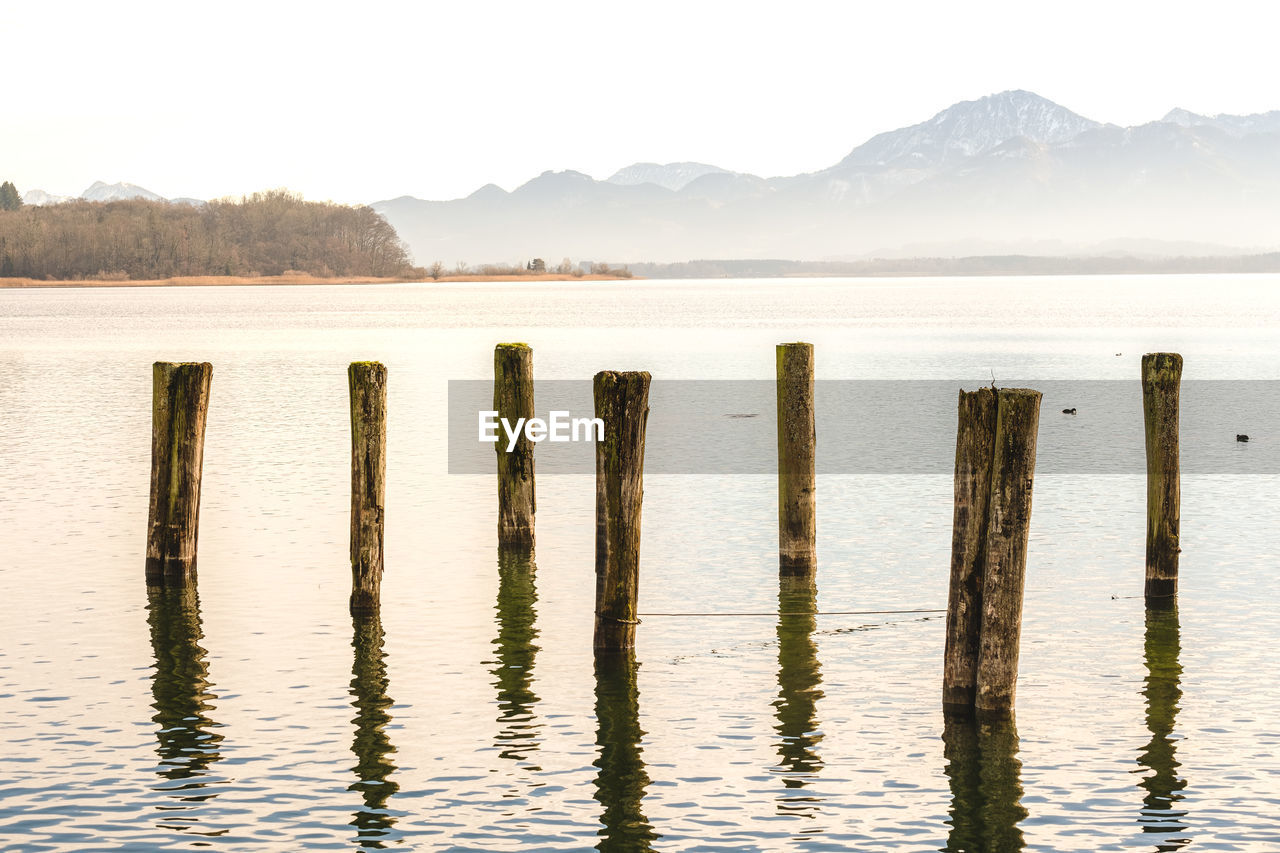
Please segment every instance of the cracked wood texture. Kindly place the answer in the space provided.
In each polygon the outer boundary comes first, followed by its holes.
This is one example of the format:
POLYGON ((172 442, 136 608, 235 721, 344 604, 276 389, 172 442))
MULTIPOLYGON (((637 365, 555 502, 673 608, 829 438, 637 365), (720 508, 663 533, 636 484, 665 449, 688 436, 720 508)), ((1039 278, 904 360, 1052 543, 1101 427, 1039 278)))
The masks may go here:
POLYGON ((1148 603, 1168 603, 1177 592, 1179 552, 1180 499, 1179 416, 1180 381, 1183 364, 1181 355, 1174 353, 1148 353, 1141 358, 1147 471, 1147 516, 1145 594, 1148 603))
POLYGON ((146 565, 146 579, 149 584, 186 581, 196 574, 198 524, 204 441, 212 368, 210 363, 179 363, 157 362, 153 366, 152 456, 146 565))
POLYGON ((384 533, 386 440, 386 402, 387 368, 378 362, 355 362, 348 369, 351 413, 351 522, 350 551, 352 574, 350 609, 353 614, 375 612, 380 604, 380 586, 384 565, 383 543, 384 533))
POLYGON ((780 573, 784 575, 808 575, 816 571, 816 491, 815 468, 814 347, 810 343, 797 342, 776 345, 776 380, 778 459, 779 555, 780 573))
POLYGON ((1004 714, 1012 711, 1015 699, 1028 537, 1031 511, 1041 393, 1030 389, 998 389, 997 406, 982 590, 982 618, 975 708, 981 712, 1004 714))
POLYGON ((597 530, 596 545, 596 597, 594 647, 598 653, 634 648, 637 609, 645 430, 649 411, 648 398, 651 377, 648 372, 624 372, 602 371, 594 376, 595 416, 604 420, 604 440, 596 445, 597 530))
MULTIPOLYGON (((512 451, 508 453, 505 435, 496 443, 498 487, 498 538, 500 546, 532 547, 534 543, 535 489, 534 462, 534 445, 522 430, 512 451)), ((534 418, 534 390, 531 348, 524 343, 505 343, 495 346, 493 409, 514 425, 519 418, 534 418)))
POLYGON ((982 614, 982 588, 997 409, 996 391, 990 387, 959 394, 954 485, 953 535, 944 660, 943 703, 948 706, 971 707, 975 700, 982 614))

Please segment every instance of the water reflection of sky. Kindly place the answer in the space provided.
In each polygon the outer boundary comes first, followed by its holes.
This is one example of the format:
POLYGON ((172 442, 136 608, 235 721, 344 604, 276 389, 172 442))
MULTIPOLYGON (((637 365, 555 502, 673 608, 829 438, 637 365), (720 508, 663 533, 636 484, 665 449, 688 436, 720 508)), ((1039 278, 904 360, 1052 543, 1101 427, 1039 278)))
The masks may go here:
MULTIPOLYGON (((540 480, 536 574, 495 560, 493 477, 444 474, 447 379, 485 377, 496 340, 529 339, 539 375, 578 378, 601 368, 642 368, 680 378, 769 378, 777 340, 813 339, 822 378, 942 378, 991 370, 1001 377, 1127 379, 1143 350, 1181 349, 1190 379, 1275 378, 1280 287, 1262 277, 1219 282, 1179 278, 1166 306, 1152 301, 1163 285, 1148 280, 747 284, 729 300, 722 284, 628 286, 606 292, 514 287, 152 291, 0 292, 0 717, 8 742, 0 761, 0 833, 54 849, 90 849, 104 838, 135 849, 348 847, 361 841, 416 848, 589 850, 615 822, 655 836, 654 848, 945 849, 956 828, 956 765, 939 702, 943 622, 927 617, 779 616, 774 481, 768 476, 646 478, 641 611, 728 610, 766 615, 733 619, 645 619, 630 683, 598 679, 590 653, 594 495, 588 477, 540 480), (149 600, 138 559, 145 529, 151 361, 160 357, 214 362, 200 537, 199 605, 149 600), (386 562, 380 630, 366 633, 348 617, 346 362, 373 356, 391 367, 386 562)), ((1280 839, 1270 800, 1276 777, 1280 618, 1266 596, 1280 546, 1274 476, 1196 477, 1183 481, 1182 594, 1172 634, 1142 610, 1142 476, 1076 477, 1046 472, 1036 483, 1015 739, 998 741, 991 831, 1019 834, 1029 849, 1156 848, 1182 842, 1207 851, 1280 839)), ((950 539, 949 477, 820 477, 818 611, 943 606, 950 539)))

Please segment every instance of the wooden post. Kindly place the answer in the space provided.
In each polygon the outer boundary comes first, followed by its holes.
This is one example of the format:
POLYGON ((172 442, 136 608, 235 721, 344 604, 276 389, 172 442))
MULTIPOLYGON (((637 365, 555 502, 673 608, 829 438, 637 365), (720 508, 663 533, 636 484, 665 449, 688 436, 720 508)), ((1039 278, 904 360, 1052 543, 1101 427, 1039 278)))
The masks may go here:
POLYGON ((776 345, 776 375, 779 507, 779 557, 780 573, 786 575, 812 574, 816 570, 814 363, 813 344, 799 342, 776 345))
MULTIPOLYGON (((533 547, 534 541, 535 489, 533 444, 522 430, 514 448, 508 453, 506 440, 496 442, 498 485, 498 541, 501 546, 533 547)), ((514 425, 519 418, 529 419, 534 417, 534 392, 531 348, 525 343, 505 343, 495 346, 493 409, 514 425)))
POLYGON ((156 362, 153 367, 152 456, 147 549, 145 574, 148 583, 184 582, 196 574, 198 524, 204 441, 212 368, 210 363, 178 363, 156 362))
POLYGON ((997 409, 982 593, 982 621, 975 707, 982 712, 1005 714, 1014 709, 1027 549, 1041 393, 1030 389, 1000 389, 997 393, 997 409))
POLYGON ((944 661, 943 701, 945 706, 971 707, 975 702, 982 616, 982 588, 996 422, 997 396, 994 388, 982 388, 976 391, 959 393, 954 490, 953 536, 944 661))
POLYGON ((1168 602, 1177 592, 1180 515, 1179 426, 1179 394, 1183 360, 1177 353, 1149 353, 1142 357, 1142 374, 1147 472, 1147 518, 1145 596, 1149 606, 1161 600, 1168 602))
POLYGON ((383 545, 385 494, 387 368, 378 362, 353 362, 348 369, 350 395, 352 456, 351 461, 351 524, 350 547, 352 578, 350 609, 353 614, 377 611, 380 600, 380 586, 384 565, 383 545))
POLYGON ((597 501, 596 604, 594 646, 597 652, 630 649, 634 647, 637 607, 645 429, 648 413, 649 373, 601 371, 594 376, 595 416, 604 420, 604 440, 596 445, 597 475, 597 501))

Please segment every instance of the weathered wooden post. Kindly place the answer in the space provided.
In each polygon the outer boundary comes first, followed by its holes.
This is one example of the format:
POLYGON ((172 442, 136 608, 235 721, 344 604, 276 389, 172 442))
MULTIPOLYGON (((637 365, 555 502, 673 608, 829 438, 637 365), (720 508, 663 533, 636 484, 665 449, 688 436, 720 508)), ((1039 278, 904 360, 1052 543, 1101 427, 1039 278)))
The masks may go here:
POLYGON ((953 536, 944 661, 943 703, 947 706, 971 708, 975 701, 982 615, 982 588, 996 422, 997 396, 994 388, 982 388, 972 392, 959 391, 954 490, 953 536))
POLYGON ((204 441, 212 368, 210 363, 180 363, 156 362, 153 366, 153 406, 151 475, 145 575, 148 583, 182 582, 194 577, 196 569, 198 525, 204 441))
POLYGON ((632 649, 634 644, 637 609, 645 428, 648 414, 649 373, 602 371, 594 376, 595 416, 604 420, 604 440, 596 445, 597 500, 596 599, 594 647, 598 653, 632 649))
POLYGON ((352 578, 350 609, 353 614, 378 610, 380 599, 380 586, 384 565, 383 545, 384 529, 386 441, 386 400, 387 368, 379 362, 353 362, 348 369, 351 413, 351 524, 350 547, 352 578))
POLYGON ((1142 374, 1147 472, 1147 518, 1145 595, 1148 605, 1169 601, 1177 594, 1180 516, 1179 424, 1179 396, 1183 359, 1177 353, 1147 353, 1142 358, 1142 374))
POLYGON ((1012 711, 1015 697, 1025 574, 1041 393, 1030 389, 998 389, 997 409, 987 529, 985 541, 981 631, 975 709, 1003 714, 1012 711))
MULTIPOLYGON (((531 547, 534 543, 535 489, 533 444, 522 429, 513 449, 508 453, 506 441, 496 441, 498 485, 498 539, 501 546, 531 547)), ((495 346, 493 409, 510 423, 534 417, 534 391, 531 348, 525 343, 502 343, 495 346)))
POLYGON ((779 573, 786 575, 802 575, 814 573, 816 566, 815 416, 814 409, 814 351, 813 344, 799 342, 776 345, 776 387, 777 409, 779 522, 779 573))

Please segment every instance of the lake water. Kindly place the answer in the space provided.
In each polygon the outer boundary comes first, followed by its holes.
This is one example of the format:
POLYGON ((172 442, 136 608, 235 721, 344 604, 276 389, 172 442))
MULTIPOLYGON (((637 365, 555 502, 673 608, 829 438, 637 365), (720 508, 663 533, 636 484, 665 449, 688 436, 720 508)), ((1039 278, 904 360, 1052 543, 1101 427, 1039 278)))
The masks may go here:
MULTIPOLYGON (((1181 602, 1171 613, 1143 609, 1144 479, 1138 466, 1078 471, 1046 464, 1035 483, 1016 724, 946 722, 941 709, 942 613, 849 614, 946 607, 952 480, 928 467, 819 477, 817 590, 778 585, 775 480, 767 474, 681 474, 651 456, 644 501, 640 607, 644 617, 633 665, 593 667, 594 483, 588 474, 539 479, 536 553, 531 561, 497 553, 493 475, 448 473, 448 381, 489 379, 495 342, 528 340, 540 379, 587 379, 598 369, 647 369, 659 380, 771 380, 777 341, 813 340, 820 380, 939 380, 943 389, 997 381, 1136 380, 1141 352, 1181 351, 1187 380, 1280 380, 1280 276, 733 281, 0 291, 0 840, 12 850, 588 850, 1280 850, 1280 616, 1274 582, 1280 555, 1280 480, 1264 465, 1183 477, 1181 602), (204 465, 198 591, 148 591, 143 574, 150 452, 151 362, 208 359, 214 366, 204 465), (347 613, 349 477, 347 362, 380 359, 390 368, 385 576, 380 620, 354 622, 347 613)), ((1240 429, 1255 440, 1222 452, 1263 454, 1279 442, 1276 418, 1240 404, 1240 429)), ((1042 433, 1062 407, 1046 395, 1042 433)))

